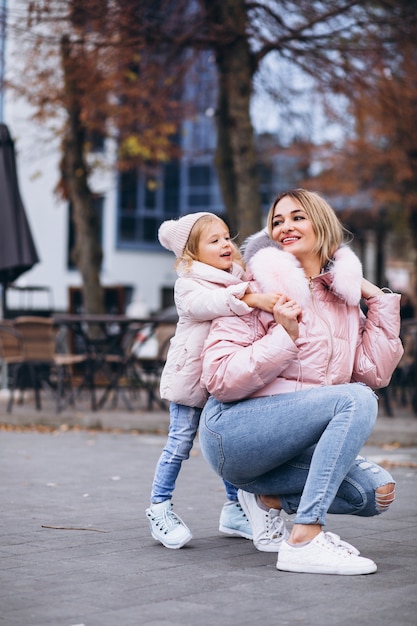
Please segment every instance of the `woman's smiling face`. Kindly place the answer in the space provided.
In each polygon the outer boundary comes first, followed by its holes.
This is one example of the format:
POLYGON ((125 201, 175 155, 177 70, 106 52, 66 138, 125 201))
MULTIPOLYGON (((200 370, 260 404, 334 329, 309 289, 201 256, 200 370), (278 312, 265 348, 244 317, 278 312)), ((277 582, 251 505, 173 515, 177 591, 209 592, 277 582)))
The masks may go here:
POLYGON ((288 196, 284 196, 275 206, 272 219, 272 239, 281 245, 282 249, 293 254, 301 263, 309 257, 318 255, 315 249, 318 240, 315 231, 314 233, 313 225, 304 209, 292 198, 288 196))

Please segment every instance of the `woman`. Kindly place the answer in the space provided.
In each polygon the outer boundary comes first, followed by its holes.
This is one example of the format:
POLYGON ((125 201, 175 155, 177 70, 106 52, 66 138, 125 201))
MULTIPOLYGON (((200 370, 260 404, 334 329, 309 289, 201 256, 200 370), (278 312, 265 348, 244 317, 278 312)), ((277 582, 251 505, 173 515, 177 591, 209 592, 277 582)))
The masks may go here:
POLYGON ((204 350, 202 382, 211 395, 203 411, 200 428, 200 443, 205 457, 218 474, 240 488, 239 499, 251 523, 254 543, 259 550, 278 551, 277 569, 288 571, 335 574, 363 574, 375 572, 377 567, 373 561, 360 556, 357 550, 332 533, 323 531, 328 513, 374 516, 386 510, 394 500, 394 481, 387 471, 357 455, 370 435, 377 416, 377 398, 372 389, 387 385, 403 351, 400 339, 399 295, 385 292, 363 278, 359 260, 343 242, 343 228, 330 206, 317 194, 299 188, 277 196, 268 215, 269 244, 261 234, 251 239, 244 254, 257 291, 277 291, 281 294, 271 314, 256 310, 242 317, 219 318, 213 322, 204 350), (289 537, 279 511, 296 515, 289 537), (368 310, 366 318, 359 307, 361 297, 365 299, 368 310))

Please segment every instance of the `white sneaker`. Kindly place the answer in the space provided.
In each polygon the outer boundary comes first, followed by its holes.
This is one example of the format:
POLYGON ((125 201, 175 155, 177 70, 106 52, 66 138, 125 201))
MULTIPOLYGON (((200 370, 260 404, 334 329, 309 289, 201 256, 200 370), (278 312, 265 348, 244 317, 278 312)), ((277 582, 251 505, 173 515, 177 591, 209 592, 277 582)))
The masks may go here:
POLYGON ((146 509, 146 515, 149 521, 151 530, 152 537, 168 548, 173 549, 178 549, 182 547, 191 540, 192 534, 190 530, 178 515, 172 511, 172 503, 169 499, 160 503, 152 504, 150 508, 146 509))
POLYGON ((356 549, 353 545, 343 540, 341 540, 340 536, 332 532, 328 531, 324 534, 331 537, 334 542, 338 545, 344 547, 354 554, 359 556, 360 552, 360 551, 356 549))
POLYGON ((238 490, 238 498, 241 505, 249 520, 252 530, 254 546, 260 551, 269 552, 278 552, 284 539, 286 539, 289 535, 284 522, 280 515, 280 511, 275 509, 264 510, 258 505, 255 494, 240 490, 238 490))
POLYGON ((237 537, 242 537, 249 540, 253 539, 252 530, 249 521, 240 503, 241 502, 227 501, 224 505, 221 512, 219 523, 219 531, 230 536, 237 537))
POLYGON ((313 540, 303 547, 294 547, 284 541, 279 552, 276 566, 278 570, 294 572, 326 574, 351 575, 368 574, 375 572, 377 568, 376 564, 371 560, 360 556, 345 546, 338 536, 331 533, 320 532, 313 540))

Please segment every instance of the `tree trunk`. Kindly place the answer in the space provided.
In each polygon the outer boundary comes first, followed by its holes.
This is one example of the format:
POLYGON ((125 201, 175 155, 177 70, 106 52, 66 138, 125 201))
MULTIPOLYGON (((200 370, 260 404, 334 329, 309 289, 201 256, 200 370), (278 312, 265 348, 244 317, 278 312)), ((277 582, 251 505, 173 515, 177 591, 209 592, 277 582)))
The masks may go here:
POLYGON ((219 90, 216 123, 217 121, 217 138, 215 158, 215 164, 224 205, 226 209, 227 220, 230 230, 232 236, 236 236, 239 232, 239 221, 237 211, 237 195, 233 151, 230 143, 228 101, 228 95, 223 74, 219 75, 219 90))
POLYGON ((94 209, 93 201, 94 197, 87 183, 85 167, 80 152, 81 138, 71 132, 66 140, 64 160, 65 164, 65 176, 67 180, 70 201, 72 202, 74 227, 76 233, 74 250, 72 251, 73 259, 82 276, 83 306, 86 313, 104 313, 104 294, 100 282, 100 270, 102 258, 102 251, 99 239, 99 230, 98 217, 94 209))
POLYGON ((219 174, 219 180, 233 236, 237 235, 240 242, 261 228, 262 222, 260 188, 258 176, 254 134, 250 113, 254 67, 254 58, 251 53, 246 31, 247 14, 244 0, 205 0, 206 8, 210 27, 214 31, 220 26, 225 29, 223 37, 213 37, 213 44, 219 76, 219 92, 217 121, 218 145, 216 156, 216 164, 219 174))
POLYGON ((62 57, 65 83, 66 109, 68 115, 67 132, 63 147, 63 157, 61 166, 64 187, 69 199, 72 203, 75 234, 75 248, 73 252, 73 259, 82 276, 83 300, 83 306, 86 313, 104 313, 104 294, 100 282, 100 271, 102 255, 98 217, 94 209, 94 196, 88 184, 88 167, 86 161, 84 149, 85 141, 85 131, 81 119, 81 108, 72 70, 79 60, 71 55, 71 45, 68 39, 64 37, 62 43, 62 57))

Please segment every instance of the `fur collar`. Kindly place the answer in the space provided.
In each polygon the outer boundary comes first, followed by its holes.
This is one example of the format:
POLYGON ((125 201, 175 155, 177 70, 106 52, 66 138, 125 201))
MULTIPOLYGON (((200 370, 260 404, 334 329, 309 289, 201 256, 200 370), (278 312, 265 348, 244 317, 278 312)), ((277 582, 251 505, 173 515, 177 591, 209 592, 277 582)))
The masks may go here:
MULTIPOLYGON (((260 247, 251 257, 244 252, 249 272, 259 284, 264 292, 277 291, 284 293, 298 302, 300 306, 304 306, 310 298, 310 293, 308 281, 298 261, 292 254, 282 251, 277 244, 271 241, 272 245, 264 247, 266 242, 262 234, 256 244, 262 243, 260 247)), ((322 276, 332 291, 349 305, 358 305, 361 297, 362 266, 357 256, 352 252, 350 248, 345 245, 338 249, 322 276)), ((251 245, 255 242, 252 240, 251 245)))

